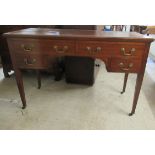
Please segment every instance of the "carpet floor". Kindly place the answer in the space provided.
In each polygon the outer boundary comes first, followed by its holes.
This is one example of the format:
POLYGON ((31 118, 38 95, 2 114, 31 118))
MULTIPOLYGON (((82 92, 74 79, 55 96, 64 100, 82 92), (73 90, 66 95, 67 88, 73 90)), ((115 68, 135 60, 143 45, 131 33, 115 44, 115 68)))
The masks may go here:
POLYGON ((25 110, 21 110, 21 102, 17 88, 14 74, 11 75, 11 78, 4 78, 1 68, 0 70, 0 129, 8 130, 17 129, 27 129, 43 130, 41 129, 49 130, 53 129, 60 130, 124 130, 138 129, 143 130, 155 129, 155 63, 149 59, 146 70, 144 80, 137 107, 136 114, 131 117, 127 116, 131 110, 134 92, 136 76, 135 74, 130 74, 128 80, 126 92, 122 95, 119 93, 122 89, 124 75, 119 73, 107 73, 107 72, 103 63, 93 86, 88 86, 72 84, 67 84, 64 79, 56 83, 51 75, 43 75, 42 80, 42 88, 38 91, 37 86, 36 75, 33 73, 24 73, 24 83, 27 102, 28 106, 25 110))

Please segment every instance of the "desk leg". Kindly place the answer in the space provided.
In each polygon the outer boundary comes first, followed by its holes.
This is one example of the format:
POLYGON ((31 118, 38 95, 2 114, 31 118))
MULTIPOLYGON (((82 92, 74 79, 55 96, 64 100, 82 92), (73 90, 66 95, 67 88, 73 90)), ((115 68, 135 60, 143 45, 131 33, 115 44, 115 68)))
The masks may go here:
POLYGON ((24 88, 23 83, 22 74, 20 69, 15 69, 16 80, 18 88, 22 102, 23 106, 22 109, 25 109, 26 107, 26 102, 24 88))
POLYGON ((9 78, 10 76, 8 72, 8 70, 5 63, 4 62, 2 55, 1 57, 1 61, 3 68, 3 73, 5 78, 9 78))
POLYGON ((128 78, 128 73, 125 73, 124 80, 123 89, 121 93, 122 94, 125 92, 126 88, 126 86, 128 78))
POLYGON ((136 106, 138 101, 139 95, 141 88, 143 80, 144 74, 145 73, 139 73, 137 76, 137 78, 136 83, 134 96, 132 110, 130 114, 129 112, 129 116, 132 116, 135 112, 136 106))
POLYGON ((41 87, 41 75, 40 70, 36 70, 37 76, 38 85, 38 89, 42 88, 41 87))
POLYGON ((3 68, 3 73, 5 78, 9 78, 10 76, 7 70, 8 69, 3 68))

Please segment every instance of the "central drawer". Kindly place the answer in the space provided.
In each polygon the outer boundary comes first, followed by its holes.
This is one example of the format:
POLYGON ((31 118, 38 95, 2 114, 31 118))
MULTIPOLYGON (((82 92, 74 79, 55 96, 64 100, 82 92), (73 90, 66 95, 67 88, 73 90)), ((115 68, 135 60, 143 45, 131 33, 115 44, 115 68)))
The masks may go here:
POLYGON ((57 40, 39 39, 35 39, 23 38, 21 39, 13 39, 12 41, 12 45, 14 49, 13 49, 15 53, 37 53, 59 55, 69 55, 73 54, 74 55, 75 50, 75 46, 74 41, 66 40, 57 40))
POLYGON ((80 56, 90 56, 94 57, 95 56, 102 56, 104 53, 104 55, 106 54, 104 49, 105 45, 104 43, 96 41, 78 41, 77 44, 77 52, 76 54, 80 56))

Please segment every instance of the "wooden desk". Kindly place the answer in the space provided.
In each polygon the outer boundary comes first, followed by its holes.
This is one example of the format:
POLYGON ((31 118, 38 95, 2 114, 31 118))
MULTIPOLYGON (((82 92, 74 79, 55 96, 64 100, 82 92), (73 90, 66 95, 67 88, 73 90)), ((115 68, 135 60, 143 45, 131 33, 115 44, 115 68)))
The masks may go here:
MULTIPOLYGON (((68 29, 77 29, 92 30, 96 30, 96 25, 0 25, 0 56, 2 60, 2 64, 4 76, 6 77, 10 77, 9 74, 10 71, 13 70, 12 64, 9 51, 7 44, 7 43, 6 39, 2 36, 2 34, 8 32, 15 31, 28 28, 51 28, 68 29)), ((52 60, 56 62, 54 63, 59 63, 55 61, 57 60, 52 60)), ((50 70, 52 71, 52 67, 50 70)), ((54 67, 54 64, 53 65, 54 67)))
POLYGON ((91 30, 64 30, 54 29, 32 28, 26 29, 3 34, 7 39, 13 65, 15 71, 16 79, 19 91, 23 105, 22 109, 26 108, 26 102, 21 71, 21 69, 46 69, 50 67, 51 59, 54 57, 59 57, 68 55, 71 56, 84 56, 101 59, 105 64, 108 72, 120 72, 128 74, 129 73, 136 73, 137 77, 134 96, 132 109, 130 115, 134 115, 141 87, 145 70, 150 44, 153 40, 153 39, 142 35, 135 32, 102 32, 91 30))
POLYGON ((6 39, 2 36, 2 34, 8 32, 15 31, 28 28, 32 27, 36 28, 40 27, 39 28, 41 27, 44 28, 55 28, 55 25, 0 25, 0 54, 2 61, 3 72, 5 77, 8 78, 6 77, 10 77, 9 73, 12 69, 13 70, 12 64, 9 51, 7 44, 7 43, 6 39))

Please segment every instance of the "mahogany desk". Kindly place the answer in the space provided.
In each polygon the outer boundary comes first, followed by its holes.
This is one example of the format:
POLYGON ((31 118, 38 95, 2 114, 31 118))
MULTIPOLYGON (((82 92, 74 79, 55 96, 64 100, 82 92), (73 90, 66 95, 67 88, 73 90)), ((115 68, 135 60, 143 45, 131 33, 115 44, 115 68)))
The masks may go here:
POLYGON ((51 60, 53 57, 70 56, 84 56, 101 59, 105 64, 108 72, 120 72, 125 73, 125 84, 126 82, 128 73, 136 73, 137 77, 134 96, 132 109, 130 115, 134 115, 142 83, 149 50, 150 44, 153 40, 153 39, 142 35, 135 32, 101 32, 93 30, 76 30, 66 29, 62 30, 58 29, 31 28, 3 34, 7 39, 8 44, 13 65, 15 71, 16 79, 19 91, 23 106, 22 108, 25 109, 26 107, 26 102, 23 83, 21 69, 38 69, 36 70, 46 69, 50 68, 51 60))

